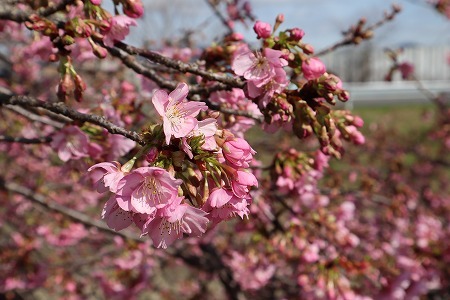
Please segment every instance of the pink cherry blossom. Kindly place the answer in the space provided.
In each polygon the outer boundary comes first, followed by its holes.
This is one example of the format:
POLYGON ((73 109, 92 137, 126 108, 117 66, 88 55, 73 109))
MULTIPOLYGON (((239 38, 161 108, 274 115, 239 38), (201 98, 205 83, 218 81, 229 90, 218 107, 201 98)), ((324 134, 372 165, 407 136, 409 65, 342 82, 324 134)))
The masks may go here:
POLYGON ((88 170, 92 179, 94 180, 97 191, 100 193, 106 192, 108 189, 112 192, 116 192, 118 183, 125 175, 121 170, 121 163, 114 161, 112 162, 107 162, 99 163, 90 167, 88 170))
POLYGON ((293 40, 298 41, 300 41, 303 37, 305 34, 305 33, 302 29, 296 28, 292 28, 290 32, 290 36, 293 40))
POLYGON ((136 146, 136 142, 121 135, 115 134, 109 134, 108 137, 109 146, 109 150, 107 158, 109 160, 116 159, 126 154, 136 146))
POLYGON ((133 223, 133 215, 134 213, 130 211, 126 211, 120 208, 113 195, 106 203, 103 209, 102 214, 102 219, 106 219, 106 223, 110 228, 116 230, 114 231, 119 231, 126 228, 133 223))
POLYGON ((139 213, 150 214, 154 212, 157 208, 161 208, 171 203, 172 199, 178 195, 178 188, 181 184, 182 180, 176 179, 164 169, 157 167, 142 167, 134 170, 119 181, 117 193, 119 200, 126 202, 128 201, 128 207, 123 204, 118 204, 123 208, 127 209, 127 208, 139 213))
POLYGON ((231 186, 234 194, 235 195, 240 198, 246 198, 249 192, 249 188, 253 186, 257 187, 258 186, 258 182, 256 178, 252 173, 239 170, 237 172, 236 170, 236 175, 232 178, 231 182, 231 186))
POLYGON ((163 117, 163 127, 166 139, 166 144, 168 145, 172 136, 176 138, 181 138, 186 136, 195 128, 198 123, 197 119, 195 118, 201 110, 206 110, 207 108, 204 102, 185 101, 189 91, 187 84, 181 83, 169 95, 163 90, 159 90, 155 92, 152 98, 152 101, 159 115, 163 117))
POLYGON ((196 137, 201 136, 204 138, 203 143, 201 149, 205 150, 209 150, 211 151, 217 149, 217 144, 214 138, 214 136, 217 130, 217 123, 216 119, 210 118, 206 119, 198 122, 197 126, 185 137, 182 138, 182 143, 181 147, 186 154, 188 154, 189 158, 193 158, 192 149, 189 145, 187 141, 188 138, 196 137))
POLYGON ((248 195, 243 198, 236 197, 231 190, 223 189, 216 189, 211 193, 209 198, 202 208, 202 210, 210 213, 209 217, 216 223, 234 216, 239 215, 242 219, 244 216, 248 216, 249 211, 248 206, 251 199, 248 195))
POLYGON ((123 6, 123 10, 126 15, 132 18, 138 18, 142 16, 144 12, 144 8, 143 5, 142 0, 126 0, 122 2, 123 6))
POLYGON ((242 76, 246 79, 253 82, 258 88, 270 82, 273 77, 277 75, 276 72, 277 68, 280 72, 280 68, 284 73, 283 67, 287 65, 287 61, 282 58, 282 52, 278 50, 274 50, 269 48, 265 48, 262 53, 258 52, 255 54, 252 52, 245 52, 235 57, 232 63, 232 69, 237 75, 242 76))
POLYGON ((65 162, 71 159, 77 159, 88 156, 89 146, 89 139, 87 135, 76 126, 68 126, 63 129, 54 135, 52 140, 51 145, 58 153, 60 159, 65 162))
POLYGON ((104 34, 104 38, 103 40, 105 44, 110 47, 114 46, 114 41, 122 41, 128 35, 130 30, 129 27, 132 26, 136 26, 137 24, 135 20, 125 15, 119 15, 109 18, 109 25, 108 31, 104 34))
POLYGON ((326 71, 326 67, 325 66, 321 60, 315 57, 312 57, 302 62, 302 69, 304 77, 308 80, 313 80, 318 78, 323 75, 326 71))
POLYGON ((143 234, 148 233, 153 242, 156 247, 165 249, 175 241, 182 238, 184 234, 191 234, 197 236, 199 236, 206 231, 206 226, 209 220, 206 216, 208 214, 202 210, 193 207, 187 204, 180 204, 183 198, 179 197, 174 200, 173 204, 162 210, 156 217, 145 224, 143 230, 143 234))
POLYGON ((255 32, 258 36, 258 38, 263 38, 263 39, 267 38, 271 36, 272 29, 270 24, 260 21, 256 21, 253 28, 255 32))

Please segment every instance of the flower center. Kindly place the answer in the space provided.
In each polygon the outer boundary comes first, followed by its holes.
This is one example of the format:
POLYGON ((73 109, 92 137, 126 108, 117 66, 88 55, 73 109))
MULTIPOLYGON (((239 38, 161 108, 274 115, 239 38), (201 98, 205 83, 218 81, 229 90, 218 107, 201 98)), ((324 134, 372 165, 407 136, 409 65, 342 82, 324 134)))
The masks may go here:
POLYGON ((161 204, 162 200, 163 193, 160 182, 153 177, 146 177, 144 182, 145 190, 146 197, 152 200, 155 205, 157 204, 161 204))

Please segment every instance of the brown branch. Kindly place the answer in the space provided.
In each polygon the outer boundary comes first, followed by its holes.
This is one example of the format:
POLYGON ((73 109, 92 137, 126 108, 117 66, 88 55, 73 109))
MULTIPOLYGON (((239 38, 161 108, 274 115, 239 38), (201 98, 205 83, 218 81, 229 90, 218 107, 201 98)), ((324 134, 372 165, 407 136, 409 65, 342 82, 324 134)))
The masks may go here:
MULTIPOLYGON (((55 127, 56 128, 60 129, 64 127, 64 124, 41 116, 33 113, 24 108, 16 106, 10 105, 5 105, 4 107, 16 113, 25 117, 30 120, 38 122, 55 127)), ((68 119, 71 121, 73 120, 68 119)), ((56 115, 59 116, 61 115, 56 115)))
POLYGON ((183 73, 191 73, 202 77, 208 80, 219 82, 225 84, 229 87, 233 87, 242 88, 245 86, 245 82, 244 82, 238 78, 233 77, 214 73, 203 70, 196 64, 191 64, 185 63, 181 61, 171 59, 153 51, 139 48, 126 44, 122 42, 118 42, 114 45, 118 48, 121 49, 129 54, 134 55, 138 55, 146 58, 153 62, 158 63, 179 71, 183 73))
MULTIPOLYGON (((107 47, 107 48, 111 55, 118 58, 128 67, 138 73, 154 81, 159 87, 171 90, 176 88, 178 82, 169 80, 161 76, 153 69, 139 62, 136 57, 126 53, 116 48, 107 47)), ((215 91, 230 89, 227 85, 222 83, 218 83, 210 87, 204 86, 189 86, 189 92, 191 100, 198 101, 204 101, 210 109, 219 111, 228 114, 247 117, 255 120, 260 123, 264 121, 262 116, 256 116, 247 111, 236 110, 223 107, 213 103, 206 99, 202 98, 199 94, 208 95, 215 91)))
POLYGON ((0 142, 10 142, 28 144, 38 144, 47 143, 51 142, 52 138, 49 136, 42 137, 36 138, 13 137, 11 137, 13 136, 0 135, 0 142))
POLYGON ((379 21, 372 25, 368 27, 363 29, 364 21, 360 20, 357 26, 349 29, 348 31, 344 32, 344 38, 340 41, 316 53, 315 52, 315 56, 322 56, 331 52, 332 52, 341 47, 351 45, 355 45, 359 44, 362 40, 371 38, 372 32, 386 23, 392 20, 401 10, 400 6, 393 4, 391 12, 385 14, 383 18, 379 21))
POLYGON ((44 196, 40 195, 29 189, 23 186, 16 184, 12 182, 5 182, 3 178, 0 177, 0 187, 10 192, 22 195, 34 203, 45 209, 53 212, 60 213, 74 221, 81 223, 89 227, 93 227, 98 229, 101 231, 120 236, 127 239, 139 242, 144 242, 140 238, 136 236, 126 232, 117 232, 113 230, 108 227, 102 222, 94 220, 89 216, 59 204, 54 201, 47 201, 44 196))
POLYGON ((146 144, 137 132, 127 130, 114 124, 106 119, 105 117, 91 114, 83 114, 67 106, 63 102, 55 103, 48 103, 32 97, 19 95, 9 95, 0 93, 0 105, 16 105, 24 107, 40 107, 52 112, 68 117, 72 119, 97 125, 106 129, 109 133, 122 135, 142 145, 146 144))

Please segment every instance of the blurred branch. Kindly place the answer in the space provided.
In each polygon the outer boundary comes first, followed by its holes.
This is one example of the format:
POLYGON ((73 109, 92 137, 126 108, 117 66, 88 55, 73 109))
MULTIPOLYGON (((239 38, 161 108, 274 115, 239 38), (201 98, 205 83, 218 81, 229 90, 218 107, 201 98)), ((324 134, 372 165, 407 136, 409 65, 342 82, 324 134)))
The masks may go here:
POLYGON ((138 55, 142 57, 146 58, 153 62, 158 63, 179 71, 182 73, 191 73, 200 76, 205 79, 218 82, 225 84, 229 87, 243 88, 246 83, 238 78, 236 78, 203 70, 196 64, 191 64, 185 63, 181 61, 172 59, 150 50, 143 49, 128 45, 122 42, 118 42, 114 45, 118 48, 132 55, 138 55))
MULTIPOLYGON (((8 20, 20 23, 22 23, 28 20, 31 14, 34 14, 34 12, 28 12, 24 10, 20 10, 16 8, 11 6, 12 5, 5 2, 0 3, 0 20, 8 20)), ((76 2, 76 0, 62 0, 61 2, 46 7, 42 7, 38 9, 35 13, 41 16, 46 17, 64 9, 68 5, 72 4, 76 2)))
MULTIPOLYGON (((94 220, 89 216, 77 211, 59 204, 53 201, 50 202, 45 199, 45 197, 23 186, 11 182, 7 182, 0 176, 0 188, 10 192, 22 195, 32 202, 49 211, 59 213, 67 217, 76 222, 78 222, 92 228, 96 228, 103 232, 119 236, 125 239, 141 243, 145 241, 134 234, 123 231, 115 231, 106 226, 103 222, 94 220)), ((205 255, 195 256, 186 254, 185 248, 183 251, 177 250, 166 250, 166 253, 173 256, 182 259, 186 264, 212 274, 218 274, 220 279, 223 284, 230 299, 239 299, 239 295, 241 291, 240 285, 234 280, 232 271, 223 263, 222 257, 214 246, 210 244, 201 244, 200 247, 205 255)))
POLYGON ((40 195, 29 189, 23 186, 16 184, 12 182, 5 182, 1 176, 0 178, 0 187, 10 192, 22 195, 34 203, 45 209, 53 212, 60 213, 68 217, 74 221, 81 223, 89 227, 94 227, 102 231, 113 234, 118 235, 124 238, 136 241, 142 242, 142 240, 138 237, 125 232, 116 232, 103 224, 105 223, 94 220, 89 216, 69 208, 61 205, 53 201, 51 202, 47 201, 44 196, 40 195))
POLYGON ((38 138, 33 138, 15 137, 3 135, 0 135, 0 142, 11 142, 27 144, 36 144, 47 143, 51 142, 52 138, 49 136, 42 137, 38 138))
POLYGON ((144 142, 138 133, 133 131, 129 131, 110 122, 105 117, 91 114, 83 114, 67 106, 63 102, 55 103, 50 103, 28 96, 4 94, 0 92, 0 105, 16 105, 24 107, 40 107, 52 112, 68 117, 72 119, 97 125, 106 129, 109 133, 122 135, 143 145, 144 142))
POLYGON ((388 22, 394 19, 395 16, 401 11, 401 7, 394 4, 391 9, 391 12, 386 12, 384 16, 381 20, 370 26, 364 29, 365 19, 361 19, 356 26, 351 26, 347 31, 343 32, 344 38, 340 41, 316 53, 315 56, 322 56, 331 52, 332 52, 341 47, 351 45, 357 45, 364 40, 369 39, 373 36, 373 31, 388 22))
POLYGON ((41 116, 33 113, 21 107, 10 105, 5 105, 4 107, 10 110, 27 118, 30 120, 38 122, 52 126, 59 129, 64 127, 64 124, 41 116))
POLYGON ((217 5, 214 0, 206 0, 207 4, 210 6, 214 13, 222 23, 227 29, 227 34, 232 34, 234 31, 230 24, 222 14, 218 8, 217 5))

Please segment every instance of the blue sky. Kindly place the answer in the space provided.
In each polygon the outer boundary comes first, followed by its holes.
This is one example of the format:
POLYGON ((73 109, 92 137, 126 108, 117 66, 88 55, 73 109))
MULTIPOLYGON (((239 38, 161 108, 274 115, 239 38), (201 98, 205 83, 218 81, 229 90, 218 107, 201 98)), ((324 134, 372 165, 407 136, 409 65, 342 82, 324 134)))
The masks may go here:
MULTIPOLYGON (((285 22, 281 28, 300 27, 306 32, 305 41, 313 45, 315 49, 319 50, 339 40, 341 36, 340 32, 347 29, 351 24, 355 24, 360 17, 366 17, 369 24, 378 21, 382 16, 384 11, 389 10, 393 2, 388 0, 251 0, 255 15, 259 19, 273 24, 277 14, 282 12, 285 16, 285 22)), ((162 36, 169 39, 179 35, 184 30, 195 29, 202 29, 196 40, 202 43, 212 41, 214 36, 221 32, 221 23, 212 17, 212 11, 206 4, 206 0, 144 0, 146 11, 144 19, 140 25, 132 31, 131 42, 139 44, 138 40, 147 39, 159 40, 162 36)), ((433 7, 426 4, 426 0, 400 0, 396 2, 401 5, 403 10, 396 19, 376 31, 373 42, 376 46, 394 48, 409 44, 427 45, 444 44, 450 44, 450 20, 434 11, 433 7)), ((250 23, 248 29, 241 26, 237 27, 238 31, 244 33, 248 41, 252 42, 255 37, 250 23)))
MULTIPOLYGON (((267 21, 273 20, 279 11, 285 15, 285 26, 290 27, 296 26, 302 28, 306 33, 305 40, 313 45, 318 49, 326 46, 339 39, 341 31, 346 29, 353 24, 362 16, 367 18, 369 24, 377 21, 383 16, 383 12, 390 9, 392 1, 384 0, 278 0, 253 0, 255 14, 262 20, 267 21)), ((429 5, 425 4, 425 0, 408 1, 404 0, 397 2, 403 9, 396 19, 377 30, 374 41, 381 46, 398 46, 406 43, 425 44, 450 44, 450 20, 439 14, 429 5)))

